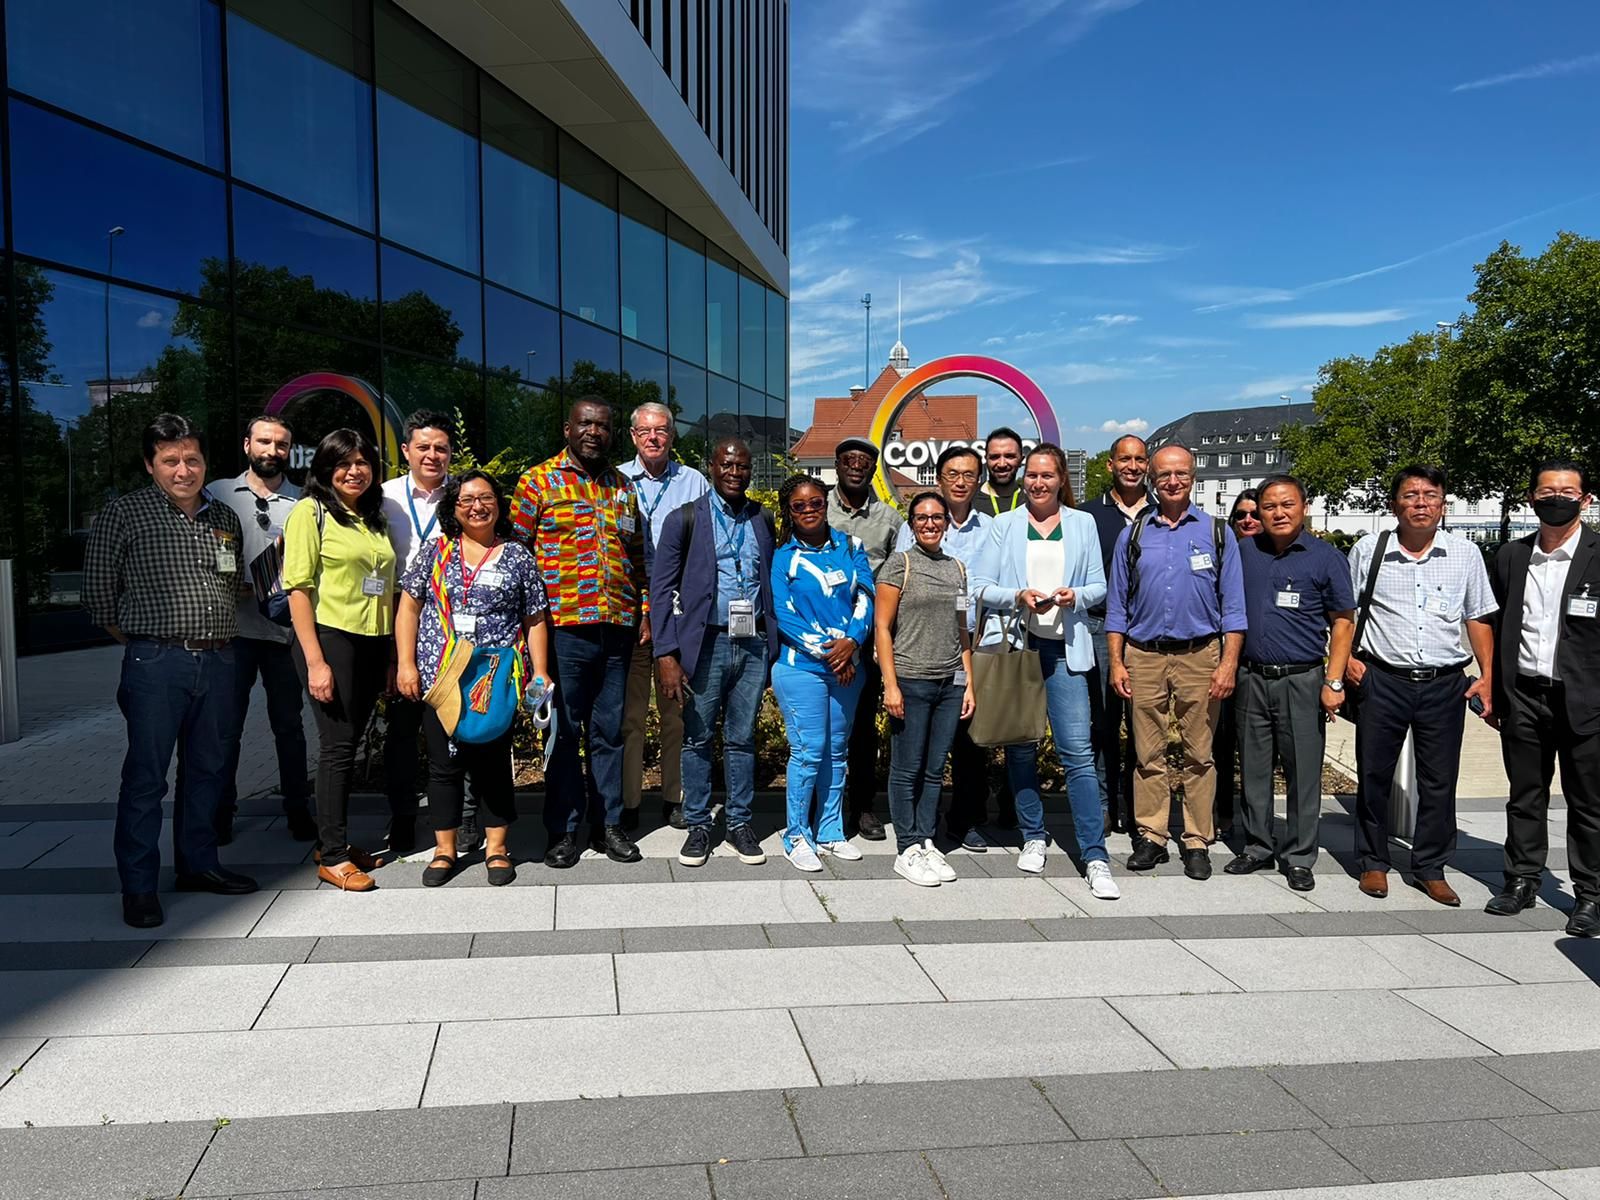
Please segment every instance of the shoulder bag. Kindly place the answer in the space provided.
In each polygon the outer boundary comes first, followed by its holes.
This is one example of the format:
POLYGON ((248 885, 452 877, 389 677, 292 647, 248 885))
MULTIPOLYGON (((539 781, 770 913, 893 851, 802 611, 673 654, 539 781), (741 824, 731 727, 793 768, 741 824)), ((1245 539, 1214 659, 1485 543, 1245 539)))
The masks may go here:
POLYGON ((456 635, 444 572, 455 545, 449 538, 440 538, 430 581, 431 592, 446 640, 433 683, 423 699, 435 711, 445 732, 457 743, 476 744, 492 742, 506 734, 522 702, 529 677, 524 659, 525 643, 520 628, 515 646, 482 647, 456 635))
POLYGON ((987 617, 992 614, 1002 620, 1002 635, 998 645, 986 649, 974 645, 972 678, 975 706, 968 732, 973 742, 981 746, 996 747, 1036 743, 1043 739, 1047 725, 1044 681, 1038 651, 1026 648, 1020 615, 1014 614, 1009 623, 1001 613, 989 613, 980 599, 977 611, 976 637, 981 638, 987 617), (1022 646, 1013 646, 1012 633, 1019 635, 1022 646))
MULTIPOLYGON (((1379 534, 1372 560, 1358 602, 1355 630, 1351 648, 1351 657, 1356 655, 1367 623, 1369 611, 1380 567, 1386 553, 1391 531, 1385 530, 1379 534)), ((1344 698, 1339 709, 1339 716, 1355 724, 1359 712, 1361 687, 1346 685, 1344 698)))

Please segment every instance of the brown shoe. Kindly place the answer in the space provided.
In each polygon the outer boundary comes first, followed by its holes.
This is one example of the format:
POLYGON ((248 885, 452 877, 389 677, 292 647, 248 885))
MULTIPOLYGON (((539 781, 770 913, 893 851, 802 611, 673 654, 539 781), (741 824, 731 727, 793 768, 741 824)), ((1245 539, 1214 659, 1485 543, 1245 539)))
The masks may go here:
POLYGON ((1442 905, 1453 907, 1460 907, 1460 897, 1445 880, 1417 880, 1416 884, 1429 898, 1442 905))
MULTIPOLYGON (((364 872, 370 872, 378 869, 387 864, 389 859, 385 857, 373 855, 352 845, 346 847, 348 860, 364 872)), ((319 848, 313 850, 313 863, 320 865, 322 861, 322 852, 319 848)))
POLYGON ((1371 870, 1362 872, 1359 883, 1360 892, 1375 898, 1386 898, 1388 894, 1387 872, 1378 870, 1371 870))
POLYGON ((346 891, 364 892, 374 888, 375 884, 371 877, 353 861, 329 866, 318 866, 318 879, 346 891))

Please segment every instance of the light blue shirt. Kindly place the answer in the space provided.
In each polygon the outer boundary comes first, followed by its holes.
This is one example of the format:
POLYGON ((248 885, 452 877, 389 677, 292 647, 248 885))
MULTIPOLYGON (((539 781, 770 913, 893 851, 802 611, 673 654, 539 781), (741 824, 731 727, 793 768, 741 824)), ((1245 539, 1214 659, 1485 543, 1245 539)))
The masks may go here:
POLYGON ((634 459, 618 468, 636 492, 639 512, 645 523, 647 569, 650 564, 667 515, 684 504, 695 500, 711 491, 707 479, 698 471, 675 461, 669 461, 666 471, 659 478, 653 477, 646 471, 638 455, 634 459))
POLYGON ((729 601, 735 597, 757 602, 760 594, 759 546, 754 526, 762 511, 760 504, 748 500, 736 516, 721 495, 713 494, 710 501, 717 573, 716 624, 729 625, 729 601))
MULTIPOLYGON (((958 560, 967 568, 969 583, 968 627, 970 631, 975 621, 976 591, 971 582, 971 577, 988 537, 988 530, 994 519, 988 515, 980 512, 973 506, 965 523, 947 525, 941 545, 945 553, 958 560)), ((911 549, 915 542, 912 526, 909 521, 899 529, 895 549, 896 553, 911 549)))

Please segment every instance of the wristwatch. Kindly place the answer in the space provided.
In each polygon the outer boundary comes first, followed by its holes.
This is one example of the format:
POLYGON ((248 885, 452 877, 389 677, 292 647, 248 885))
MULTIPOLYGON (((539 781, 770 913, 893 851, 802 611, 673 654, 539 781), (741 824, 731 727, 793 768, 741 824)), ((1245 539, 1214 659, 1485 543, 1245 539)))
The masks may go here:
POLYGON ((1343 679, 1336 679, 1324 678, 1324 686, 1337 693, 1342 693, 1345 687, 1343 679))

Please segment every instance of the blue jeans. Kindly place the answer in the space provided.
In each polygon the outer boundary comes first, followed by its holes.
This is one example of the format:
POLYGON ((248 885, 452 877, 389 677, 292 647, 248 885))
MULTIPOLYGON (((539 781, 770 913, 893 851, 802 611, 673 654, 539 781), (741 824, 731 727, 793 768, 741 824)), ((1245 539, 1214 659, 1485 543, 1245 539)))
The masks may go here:
POLYGON ((959 723, 964 688, 950 680, 898 679, 905 717, 889 719, 892 753, 888 784, 890 812, 899 852, 933 839, 946 760, 959 723))
POLYGON ((728 830, 751 823, 755 761, 754 728, 767 677, 767 644, 764 637, 731 639, 725 628, 707 628, 683 711, 684 735, 682 754, 683 816, 688 827, 711 825, 711 793, 712 745, 720 716, 722 724, 726 793, 725 819, 728 830))
POLYGON ((302 714, 305 691, 296 674, 289 644, 241 637, 231 643, 236 665, 235 688, 235 725, 231 731, 225 768, 224 810, 231 810, 237 806, 236 777, 244 725, 248 714, 252 690, 258 674, 265 690, 269 722, 275 744, 284 813, 297 811, 309 814, 312 796, 307 769, 307 749, 302 714))
MULTIPOLYGON (((1091 731, 1090 672, 1075 672, 1067 666, 1063 642, 1030 638, 1030 647, 1038 650, 1045 685, 1047 714, 1057 753, 1066 778, 1068 796, 1080 857, 1086 862, 1107 860, 1099 781, 1096 773, 1091 731)), ((1025 840, 1043 839, 1045 832, 1037 772, 1037 747, 1033 745, 1006 747, 1007 772, 1016 801, 1018 822, 1025 840)))
POLYGON ((235 654, 232 647, 198 653, 136 637, 125 648, 117 701, 127 723, 128 749, 123 763, 114 836, 114 850, 123 894, 153 893, 158 889, 162 803, 167 791, 167 774, 180 738, 185 748, 173 814, 174 865, 179 874, 204 872, 218 867, 215 820, 224 792, 228 741, 235 722, 235 654))
POLYGON ((813 845, 844 840, 842 800, 852 722, 865 680, 859 668, 850 685, 840 685, 830 671, 815 672, 779 662, 772 667, 772 689, 784 718, 790 750, 787 772, 787 828, 784 835, 785 850, 801 839, 813 845))
POLYGON ((628 671, 638 631, 630 626, 605 624, 554 628, 552 642, 559 726, 548 782, 543 822, 553 840, 575 832, 587 808, 591 826, 620 824, 622 816, 622 719, 628 671), (594 787, 592 802, 586 803, 585 765, 579 755, 580 736, 585 740, 588 772, 594 787))

